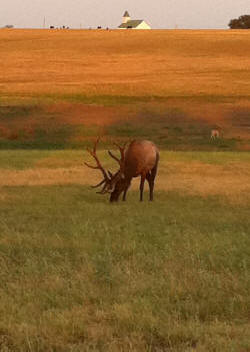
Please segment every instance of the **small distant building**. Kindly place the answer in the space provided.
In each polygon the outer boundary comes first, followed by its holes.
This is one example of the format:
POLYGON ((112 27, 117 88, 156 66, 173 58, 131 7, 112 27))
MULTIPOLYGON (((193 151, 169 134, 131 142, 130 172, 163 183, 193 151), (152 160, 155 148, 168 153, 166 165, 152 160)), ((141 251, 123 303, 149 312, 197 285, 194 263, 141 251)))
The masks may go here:
POLYGON ((131 18, 128 12, 129 11, 125 11, 124 16, 123 14, 123 19, 122 23, 117 27, 120 29, 151 29, 151 27, 143 20, 131 20, 131 18))

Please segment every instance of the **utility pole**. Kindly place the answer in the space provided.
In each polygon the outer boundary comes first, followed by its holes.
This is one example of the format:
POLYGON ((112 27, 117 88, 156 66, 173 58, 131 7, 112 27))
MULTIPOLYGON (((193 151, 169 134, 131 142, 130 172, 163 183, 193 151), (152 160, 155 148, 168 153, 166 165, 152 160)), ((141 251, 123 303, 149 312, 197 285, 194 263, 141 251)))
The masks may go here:
POLYGON ((44 15, 43 25, 43 29, 45 29, 46 24, 46 20, 44 15))

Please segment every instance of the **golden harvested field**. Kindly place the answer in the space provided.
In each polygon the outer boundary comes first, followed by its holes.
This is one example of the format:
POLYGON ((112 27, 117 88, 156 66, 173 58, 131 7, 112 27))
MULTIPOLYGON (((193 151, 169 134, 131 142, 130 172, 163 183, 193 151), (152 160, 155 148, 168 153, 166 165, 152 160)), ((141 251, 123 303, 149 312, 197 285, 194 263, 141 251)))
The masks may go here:
POLYGON ((200 31, 166 30, 140 31, 54 30, 4 30, 0 30, 0 63, 1 67, 0 78, 1 85, 0 90, 1 94, 16 94, 20 96, 30 94, 37 96, 41 94, 68 94, 79 93, 99 95, 153 96, 168 97, 197 96, 224 97, 230 99, 240 98, 248 100, 250 95, 250 33, 246 31, 220 31, 212 30, 200 31))
MULTIPOLYGON (((210 129, 219 126, 222 130, 224 138, 229 139, 229 149, 249 150, 250 128, 249 116, 250 108, 250 33, 246 31, 216 30, 155 30, 151 31, 85 30, 11 30, 1 29, 0 34, 0 118, 0 136, 10 141, 23 139, 28 140, 38 139, 35 130, 50 131, 53 125, 64 127, 70 125, 79 130, 78 126, 94 126, 95 130, 87 133, 74 133, 67 128, 67 147, 72 147, 72 143, 82 145, 86 139, 99 133, 111 140, 109 135, 119 135, 116 130, 117 124, 131 124, 132 131, 140 130, 153 122, 141 121, 141 116, 154 116, 154 123, 161 119, 157 126, 158 132, 151 136, 158 143, 175 133, 176 129, 187 127, 181 136, 178 149, 185 149, 187 136, 196 134, 196 138, 209 138, 210 129), (109 125, 116 131, 106 131, 109 125), (22 112, 22 106, 31 108, 22 112), (12 117, 6 119, 6 113, 12 117), (10 106, 16 108, 12 112, 10 106)), ((191 149, 196 145, 196 140, 188 144, 191 149)), ((125 131, 124 135, 129 136, 131 131, 125 131)), ((147 136, 149 131, 144 131, 147 136)), ((137 135, 135 131, 133 137, 137 135)))

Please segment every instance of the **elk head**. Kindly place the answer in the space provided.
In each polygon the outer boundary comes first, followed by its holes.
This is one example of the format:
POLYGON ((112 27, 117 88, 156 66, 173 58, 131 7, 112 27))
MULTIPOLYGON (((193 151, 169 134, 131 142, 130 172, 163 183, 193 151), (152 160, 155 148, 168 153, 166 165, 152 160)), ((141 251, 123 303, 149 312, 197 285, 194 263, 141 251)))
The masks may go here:
POLYGON ((115 144, 118 148, 120 151, 121 159, 118 159, 112 152, 108 151, 109 155, 119 163, 120 168, 117 173, 113 176, 113 185, 110 197, 110 202, 118 201, 120 195, 125 189, 127 185, 127 182, 124 171, 125 161, 125 152, 126 142, 122 147, 117 144, 115 144))
POLYGON ((101 190, 96 193, 103 194, 110 193, 110 202, 117 201, 121 192, 124 188, 125 178, 123 170, 124 170, 124 157, 125 145, 122 147, 117 145, 120 151, 121 159, 117 157, 110 151, 108 151, 109 155, 118 162, 120 167, 117 172, 113 174, 108 170, 106 171, 100 162, 98 158, 96 153, 97 145, 100 139, 99 137, 94 144, 93 150, 87 149, 90 154, 96 161, 96 166, 92 166, 85 162, 85 165, 93 169, 99 169, 103 175, 103 179, 96 185, 90 187, 97 188, 103 186, 101 190))

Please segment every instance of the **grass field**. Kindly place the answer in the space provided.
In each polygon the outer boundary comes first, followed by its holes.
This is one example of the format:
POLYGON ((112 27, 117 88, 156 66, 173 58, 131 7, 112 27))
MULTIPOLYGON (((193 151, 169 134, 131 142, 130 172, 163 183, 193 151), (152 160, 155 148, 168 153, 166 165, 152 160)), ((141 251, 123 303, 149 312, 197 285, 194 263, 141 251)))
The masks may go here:
POLYGON ((249 61, 250 49, 248 45, 249 35, 248 31, 173 31, 169 30, 123 32, 117 31, 76 31, 26 30, 2 30, 0 34, 1 44, 1 93, 6 94, 11 94, 38 98, 43 94, 48 97, 56 95, 60 96, 67 95, 72 98, 84 99, 85 96, 107 96, 112 99, 112 96, 147 97, 202 97, 207 103, 207 98, 218 101, 245 98, 249 101, 249 71, 250 65, 249 61))
MULTIPOLYGON (((220 351, 250 351, 249 316, 250 222, 249 218, 250 196, 250 153, 172 152, 162 152, 154 203, 147 202, 147 191, 144 203, 139 204, 138 181, 134 184, 128 195, 128 201, 110 206, 107 197, 95 194, 88 186, 98 180, 99 174, 80 165, 88 156, 81 151, 1 151, 0 198, 0 249, 1 253, 0 316, 0 346, 3 351, 220 351)), ((105 154, 100 152, 105 165, 112 166, 105 154)))
POLYGON ((250 31, 168 31, 10 30, 0 29, 0 333, 0 352, 80 352, 85 351, 178 352, 250 352, 250 217, 250 75, 249 48, 250 31), (90 159, 84 148, 92 144, 98 134, 102 137, 98 153, 105 166, 112 170, 116 167, 105 150, 113 143, 145 138, 153 140, 160 148, 160 163, 155 189, 155 202, 148 202, 147 187, 143 203, 139 203, 138 180, 134 180, 126 201, 110 205, 107 197, 98 195, 89 187, 100 179, 99 173, 84 166, 83 162, 90 159), (222 138, 214 141, 210 139, 210 130, 218 127, 222 138))
POLYGON ((101 134, 108 143, 128 137, 153 138, 157 144, 173 150, 250 150, 250 129, 249 117, 250 107, 250 82, 249 43, 250 34, 246 31, 200 31, 164 30, 132 32, 83 30, 60 31, 46 30, 0 30, 0 37, 0 148, 37 148, 42 149, 82 148, 97 134, 101 134), (210 130, 219 126, 224 140, 216 144, 210 144, 210 130))

